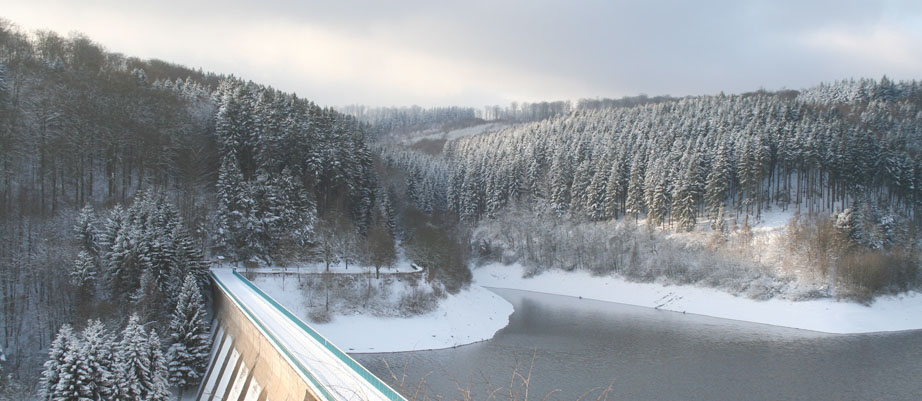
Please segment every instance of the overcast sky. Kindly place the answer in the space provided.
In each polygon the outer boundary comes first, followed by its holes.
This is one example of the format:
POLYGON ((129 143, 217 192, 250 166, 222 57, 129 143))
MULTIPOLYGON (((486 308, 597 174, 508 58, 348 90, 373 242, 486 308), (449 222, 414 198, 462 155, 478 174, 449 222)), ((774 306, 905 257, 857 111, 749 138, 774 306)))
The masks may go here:
POLYGON ((738 93, 757 89, 804 88, 825 81, 854 77, 922 79, 922 1, 747 1, 485 0, 407 0, 367 1, 333 0, 318 2, 301 0, 221 1, 207 2, 164 0, 138 2, 97 0, 64 1, 0 0, 0 15, 27 30, 50 29, 63 34, 74 31, 83 32, 109 50, 143 58, 156 58, 210 71, 233 74, 301 95, 324 105, 363 104, 381 106, 418 104, 424 106, 506 104, 511 101, 535 101, 635 95, 738 93))

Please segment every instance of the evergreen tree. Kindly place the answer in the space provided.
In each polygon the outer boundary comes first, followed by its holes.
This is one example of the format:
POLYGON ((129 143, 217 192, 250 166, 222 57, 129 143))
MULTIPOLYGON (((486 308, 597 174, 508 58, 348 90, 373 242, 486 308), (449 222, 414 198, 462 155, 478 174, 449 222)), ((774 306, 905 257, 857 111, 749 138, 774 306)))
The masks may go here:
POLYGON ((71 336, 64 355, 63 361, 60 365, 59 370, 59 378, 52 391, 53 395, 51 400, 58 401, 81 401, 88 400, 91 393, 90 384, 90 369, 83 357, 82 343, 77 336, 71 336))
POLYGON ((245 181, 251 180, 255 175, 258 164, 256 158, 259 152, 257 130, 253 94, 248 85, 234 79, 229 79, 228 89, 223 93, 215 120, 215 128, 222 145, 222 154, 235 156, 240 173, 245 181))
POLYGON ((39 395, 43 401, 52 401, 57 394, 56 389, 59 383, 62 379, 62 374, 67 358, 72 352, 76 337, 70 324, 65 324, 60 329, 55 339, 51 344, 49 350, 49 358, 44 364, 44 368, 39 386, 39 395))
POLYGON ((636 219, 639 214, 643 213, 645 205, 644 198, 645 189, 644 186, 644 169, 642 168, 643 162, 640 157, 636 157, 632 163, 628 187, 628 191, 625 209, 628 214, 633 214, 636 219))
POLYGON ((573 178, 569 159, 563 151, 560 151, 555 158, 549 173, 551 177, 549 193, 550 193, 550 202, 553 209, 561 216, 568 211, 570 206, 571 196, 570 187, 573 181, 573 178))
POLYGON ((598 168, 593 176, 588 189, 586 212, 590 219, 595 220, 602 220, 610 216, 607 212, 606 197, 608 181, 611 175, 606 169, 598 168))
POLYGON ((675 188, 672 210, 681 230, 690 231, 696 226, 698 194, 697 171, 697 166, 692 156, 686 164, 684 171, 675 188))
POLYGON ((195 242, 186 229, 181 226, 176 226, 171 233, 171 240, 174 251, 174 271, 177 277, 185 277, 190 274, 194 276, 199 283, 207 283, 208 269, 204 260, 201 249, 195 242))
POLYGON ((644 181, 644 187, 645 191, 644 195, 647 206, 647 217, 649 225, 660 225, 666 218, 668 211, 669 202, 667 193, 668 189, 668 173, 664 167, 660 163, 656 163, 646 169, 646 173, 644 181))
POLYGON ((80 349, 79 358, 86 363, 86 376, 84 392, 84 398, 91 400, 114 400, 118 392, 115 382, 115 358, 112 347, 112 340, 104 325, 98 320, 91 320, 82 333, 82 345, 80 349))
POLYGON ((604 200, 605 208, 605 213, 607 217, 618 219, 619 215, 619 211, 621 210, 621 203, 626 195, 626 189, 623 184, 622 179, 622 175, 621 162, 616 162, 612 166, 606 187, 606 191, 604 200))
POLYGON ((153 376, 151 364, 150 340, 141 324, 139 316, 135 314, 130 317, 128 324, 122 333, 122 338, 118 345, 116 382, 120 392, 120 399, 131 400, 147 400, 153 388, 153 376))
POLYGON ((206 312, 202 299, 197 277, 190 273, 185 278, 170 325, 170 339, 171 343, 168 352, 169 383, 182 389, 195 384, 200 381, 207 367, 210 349, 210 341, 209 330, 206 320, 206 312))
POLYGON ((237 261, 247 260, 251 255, 248 236, 251 221, 250 212, 253 208, 253 201, 250 196, 249 189, 239 169, 235 155, 231 153, 223 157, 218 179, 217 232, 217 245, 222 248, 237 261))
POLYGON ((74 229, 76 239, 82 250, 86 252, 95 259, 99 254, 98 234, 97 232, 95 214, 91 206, 88 204, 79 213, 74 229))
POLYGON ((105 248, 104 257, 106 264, 106 282, 113 301, 120 302, 126 301, 128 297, 135 289, 140 267, 138 257, 135 231, 130 224, 128 215, 119 205, 112 209, 107 223, 104 236, 105 248))
POLYGON ((711 218, 716 218, 719 210, 726 204, 730 183, 731 173, 726 149, 722 143, 717 150, 716 157, 713 162, 709 173, 706 180, 705 193, 705 200, 708 210, 711 214, 711 218))
POLYGON ((169 383, 169 373, 167 365, 167 361, 161 349, 161 342, 155 330, 151 329, 147 343, 148 347, 147 351, 148 353, 150 380, 150 386, 144 401, 166 401, 170 398, 169 383))
POLYGON ((150 270, 145 270, 141 276, 138 287, 135 292, 131 294, 130 299, 140 317, 145 321, 157 321, 161 319, 163 310, 163 295, 158 288, 154 273, 150 270))
POLYGON ((96 267, 92 256, 85 250, 81 250, 79 253, 69 274, 73 285, 82 288, 91 288, 95 286, 96 276, 96 267))
POLYGON ((124 301, 137 288, 137 284, 136 280, 140 273, 141 267, 140 254, 133 235, 134 230, 128 226, 118 232, 111 250, 108 255, 108 265, 107 275, 109 287, 112 293, 113 300, 118 301, 124 301))

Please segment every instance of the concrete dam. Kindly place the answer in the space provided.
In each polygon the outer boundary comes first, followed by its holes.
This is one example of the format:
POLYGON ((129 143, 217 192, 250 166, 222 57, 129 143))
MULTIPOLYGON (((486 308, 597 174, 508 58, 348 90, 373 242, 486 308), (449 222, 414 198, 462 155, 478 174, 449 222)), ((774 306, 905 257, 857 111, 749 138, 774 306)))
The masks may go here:
POLYGON ((212 273, 216 327, 213 332, 211 361, 195 397, 199 401, 291 401, 378 400, 405 401, 404 397, 371 373, 312 328, 273 299, 236 271, 228 269, 214 269, 212 273))

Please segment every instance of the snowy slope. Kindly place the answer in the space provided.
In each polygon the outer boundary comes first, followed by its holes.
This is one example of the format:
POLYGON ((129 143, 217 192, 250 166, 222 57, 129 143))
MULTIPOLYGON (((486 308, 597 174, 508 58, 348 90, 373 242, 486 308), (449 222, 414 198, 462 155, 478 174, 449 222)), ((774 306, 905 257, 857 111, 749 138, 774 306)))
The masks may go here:
POLYGON ((688 313, 831 333, 860 333, 922 329, 922 293, 912 292, 898 296, 879 297, 870 307, 851 302, 840 302, 830 299, 803 301, 791 301, 775 299, 760 301, 734 296, 718 290, 691 286, 666 286, 655 283, 643 283, 629 282, 617 277, 594 277, 585 272, 549 271, 531 278, 522 278, 523 268, 518 265, 491 264, 473 270, 475 283, 486 287, 507 288, 571 296, 648 307, 677 312, 688 313))
MULTIPOLYGON (((353 353, 378 352, 399 352, 447 348, 488 340, 498 331, 507 325, 514 308, 508 301, 484 288, 472 284, 468 289, 440 300, 436 310, 425 314, 409 317, 387 317, 364 315, 336 315, 330 323, 313 323, 313 327, 346 352, 353 353)), ((260 288, 305 321, 310 310, 305 304, 302 292, 292 289, 292 285, 283 286, 281 280, 262 276, 256 281, 260 288)))
POLYGON ((507 325, 514 308, 509 302, 486 289, 472 284, 471 288, 440 301, 438 308, 434 311, 423 315, 406 318, 384 318, 364 315, 338 316, 330 323, 315 325, 318 330, 349 352, 398 352, 448 348, 492 339, 495 333, 507 325))

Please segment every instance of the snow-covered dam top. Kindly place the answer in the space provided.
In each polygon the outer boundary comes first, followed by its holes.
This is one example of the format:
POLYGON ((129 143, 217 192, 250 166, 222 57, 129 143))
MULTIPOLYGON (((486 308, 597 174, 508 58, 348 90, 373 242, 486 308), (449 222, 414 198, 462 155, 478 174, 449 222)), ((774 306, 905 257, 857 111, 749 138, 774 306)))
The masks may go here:
POLYGON ((341 400, 405 400, 403 397, 286 309, 237 272, 229 269, 213 269, 212 274, 216 282, 283 354, 287 355, 314 391, 326 401, 341 400))

